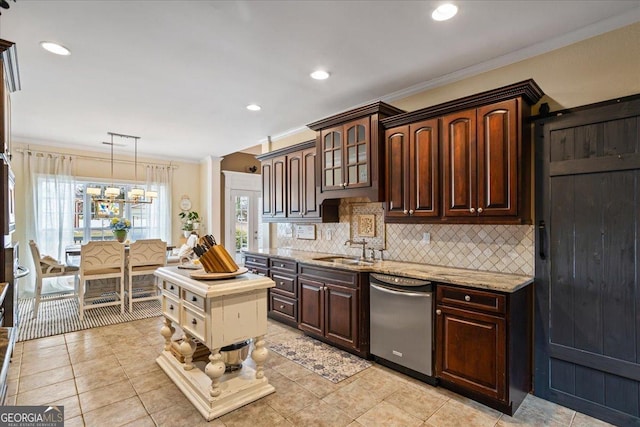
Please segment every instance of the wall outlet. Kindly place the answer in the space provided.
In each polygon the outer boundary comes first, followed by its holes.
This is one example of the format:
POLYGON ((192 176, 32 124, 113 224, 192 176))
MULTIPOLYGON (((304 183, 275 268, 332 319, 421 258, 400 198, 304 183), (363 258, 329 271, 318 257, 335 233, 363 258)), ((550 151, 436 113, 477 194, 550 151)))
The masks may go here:
POLYGON ((331 230, 327 229, 324 234, 325 234, 325 240, 329 241, 329 239, 330 241, 332 237, 332 233, 331 230))
POLYGON ((422 238, 422 242, 426 243, 430 243, 430 233, 428 232, 424 232, 422 238))

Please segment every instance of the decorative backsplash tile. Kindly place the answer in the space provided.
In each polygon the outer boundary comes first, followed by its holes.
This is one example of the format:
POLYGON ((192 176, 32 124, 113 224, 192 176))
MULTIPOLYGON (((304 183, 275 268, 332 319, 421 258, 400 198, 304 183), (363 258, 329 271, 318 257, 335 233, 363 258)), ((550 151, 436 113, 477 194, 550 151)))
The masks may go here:
POLYGON ((384 259, 482 270, 527 275, 534 275, 534 229, 533 225, 409 224, 385 224, 383 205, 379 203, 366 203, 358 199, 344 199, 340 206, 340 223, 316 224, 316 240, 298 240, 295 235, 295 227, 291 224, 277 223, 277 234, 271 247, 285 247, 297 250, 342 254, 357 256, 362 252, 360 246, 345 245, 345 241, 350 239, 359 240, 363 238, 368 242, 368 247, 380 248, 385 247, 384 259), (359 215, 374 215, 375 229, 375 237, 363 237, 358 234, 359 215), (429 233, 429 243, 423 241, 423 233, 429 233))

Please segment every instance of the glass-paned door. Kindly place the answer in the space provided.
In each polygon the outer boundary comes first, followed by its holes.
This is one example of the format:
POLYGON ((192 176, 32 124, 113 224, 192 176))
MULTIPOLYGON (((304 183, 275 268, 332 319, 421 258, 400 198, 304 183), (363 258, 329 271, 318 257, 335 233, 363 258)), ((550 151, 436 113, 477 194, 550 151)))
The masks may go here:
POLYGON ((256 250, 261 247, 261 231, 259 226, 261 213, 261 195, 259 191, 239 190, 230 190, 231 212, 231 217, 229 222, 233 233, 232 239, 234 250, 232 254, 235 260, 239 265, 242 261, 242 250, 256 250))

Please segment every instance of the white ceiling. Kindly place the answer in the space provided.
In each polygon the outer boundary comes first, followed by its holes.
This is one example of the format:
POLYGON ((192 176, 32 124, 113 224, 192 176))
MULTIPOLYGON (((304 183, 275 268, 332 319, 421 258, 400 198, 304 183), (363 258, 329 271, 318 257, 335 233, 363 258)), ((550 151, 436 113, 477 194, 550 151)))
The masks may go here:
POLYGON ((522 59, 640 20, 640 0, 630 1, 539 1, 454 1, 460 8, 458 15, 448 22, 434 22, 429 16, 437 1, 85 1, 19 0, 0 16, 0 37, 17 43, 22 90, 12 95, 12 121, 14 141, 103 151, 108 131, 140 136, 139 153, 148 157, 194 160, 232 153, 263 142, 267 136, 277 137, 321 118, 378 99, 391 100, 454 78, 522 59), (60 42, 73 52, 70 57, 53 56, 38 45, 43 40, 60 42), (308 74, 318 67, 332 72, 330 80, 314 81, 308 74), (249 112, 244 107, 252 102, 263 106, 260 112, 249 112))

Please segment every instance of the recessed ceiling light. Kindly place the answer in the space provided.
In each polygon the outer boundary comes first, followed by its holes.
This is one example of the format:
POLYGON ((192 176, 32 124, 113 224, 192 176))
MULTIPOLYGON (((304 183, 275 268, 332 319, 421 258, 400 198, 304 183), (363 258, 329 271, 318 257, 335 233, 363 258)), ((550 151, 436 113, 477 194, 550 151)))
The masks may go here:
POLYGON ((67 56, 71 54, 70 50, 63 46, 54 42, 44 41, 39 44, 44 48, 44 49, 52 53, 59 55, 67 56))
POLYGON ((255 104, 250 104, 249 106, 248 104, 246 108, 251 111, 257 111, 261 110, 261 107, 259 105, 255 104))
POLYGON ((314 79, 319 80, 324 80, 328 78, 329 78, 330 74, 329 72, 322 70, 317 70, 313 72, 309 75, 314 79))
POLYGON ((450 19, 457 14, 458 7, 453 4, 449 3, 445 3, 436 8, 432 13, 432 19, 439 21, 444 21, 450 19))

